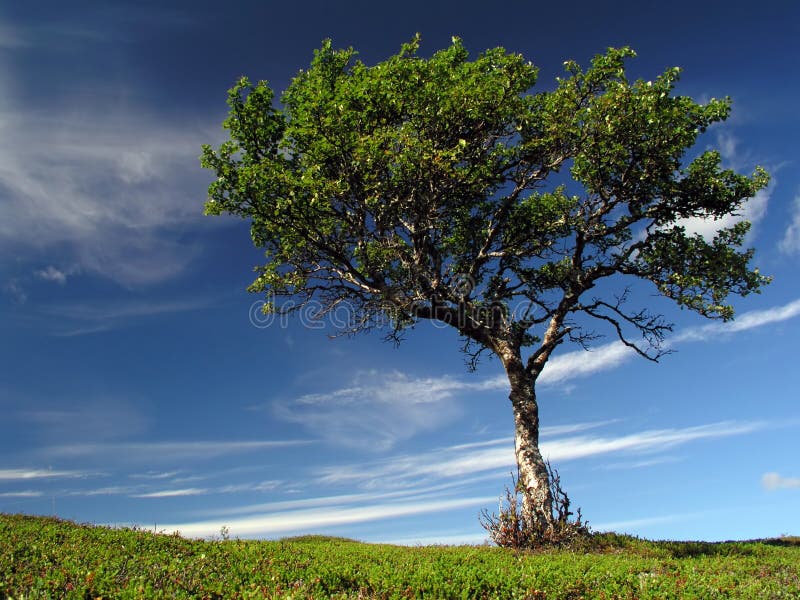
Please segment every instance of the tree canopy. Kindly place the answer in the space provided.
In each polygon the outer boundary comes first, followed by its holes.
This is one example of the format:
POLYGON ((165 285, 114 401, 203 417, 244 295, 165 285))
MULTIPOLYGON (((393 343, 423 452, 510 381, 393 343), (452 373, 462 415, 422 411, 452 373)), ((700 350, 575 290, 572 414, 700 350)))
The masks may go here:
POLYGON ((293 298, 283 309, 296 310, 312 299, 320 301, 320 317, 345 301, 352 314, 347 331, 358 331, 390 317, 396 332, 419 319, 438 319, 456 326, 464 337, 494 351, 492 340, 500 335, 516 346, 542 341, 529 330, 559 317, 550 346, 569 336, 581 342, 585 337, 569 316, 579 312, 610 323, 627 344, 629 327, 644 334, 645 345, 635 345, 643 353, 656 351, 667 324, 645 311, 626 311, 622 297, 585 299, 585 294, 604 278, 627 275, 652 282, 660 293, 707 317, 729 319, 734 315, 726 297, 756 291, 767 279, 748 267, 753 251, 740 249, 749 226, 745 221, 720 231, 712 241, 687 233, 680 220, 690 217, 719 218, 739 211, 744 201, 766 185, 769 177, 759 168, 749 177, 721 168, 720 153, 708 150, 683 166, 686 152, 709 126, 729 116, 730 99, 713 99, 703 105, 672 92, 681 70, 673 67, 651 81, 627 81, 624 62, 636 54, 625 47, 595 57, 586 71, 570 60, 555 90, 532 93, 538 70, 521 56, 496 47, 471 60, 460 39, 427 59, 418 56, 419 36, 396 55, 371 67, 357 60, 354 49, 336 50, 326 40, 309 67, 294 78, 277 107, 269 84, 241 78, 229 93, 230 114, 224 125, 232 138, 217 150, 204 146, 202 165, 217 172, 206 207, 208 214, 231 213, 252 219, 252 239, 267 256, 250 290, 293 298))

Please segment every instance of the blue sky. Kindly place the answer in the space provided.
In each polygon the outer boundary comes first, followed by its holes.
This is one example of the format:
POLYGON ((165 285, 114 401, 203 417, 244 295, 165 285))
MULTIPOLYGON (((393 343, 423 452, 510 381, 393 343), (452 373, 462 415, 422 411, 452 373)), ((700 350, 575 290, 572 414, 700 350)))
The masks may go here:
MULTIPOLYGON (((629 64, 632 76, 651 79, 673 64, 685 68, 677 92, 701 99, 731 95, 733 117, 702 136, 697 149, 720 148, 727 165, 748 173, 758 163, 772 172, 772 185, 747 206, 758 265, 775 280, 761 295, 735 301, 739 317, 727 325, 711 323, 643 295, 676 323, 669 354, 657 366, 627 353, 610 339, 598 341, 591 353, 563 346, 540 380, 543 451, 560 471, 565 487, 594 527, 672 539, 740 539, 800 532, 800 421, 796 341, 800 332, 800 178, 798 172, 800 65, 796 58, 800 11, 793 3, 579 2, 569 5, 508 1, 499 12, 491 3, 412 1, 401 5, 370 2, 240 3, 224 10, 217 2, 72 2, 4 3, 0 12, 0 511, 58 515, 83 522, 133 524, 206 537, 227 526, 233 536, 271 538, 310 532, 394 542, 480 542, 485 536, 476 519, 481 508, 494 509, 513 468, 512 416, 500 365, 491 359, 469 374, 453 333, 421 324, 398 349, 375 335, 333 340, 300 320, 262 322, 255 297, 244 292, 259 258, 243 221, 201 216, 210 175, 199 168, 200 144, 222 142, 226 91, 241 73, 283 89, 324 38, 356 47, 367 64, 386 58, 419 30, 425 54, 445 46, 458 34, 474 54, 500 44, 541 66, 539 89, 551 87, 566 58, 584 63, 608 46, 631 45, 640 56, 629 64)), ((689 228, 710 234, 715 224, 692 222, 689 228)))

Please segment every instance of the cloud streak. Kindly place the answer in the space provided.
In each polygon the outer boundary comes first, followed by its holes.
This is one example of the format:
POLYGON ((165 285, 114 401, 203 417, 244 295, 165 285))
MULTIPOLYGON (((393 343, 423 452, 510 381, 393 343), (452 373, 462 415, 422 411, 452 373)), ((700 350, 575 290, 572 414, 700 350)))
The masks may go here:
POLYGON ((56 283, 62 285, 66 283, 68 277, 67 273, 58 269, 51 265, 49 265, 44 269, 36 271, 35 275, 42 280, 56 283))
POLYGON ((167 524, 160 527, 169 532, 178 531, 183 535, 189 537, 206 537, 217 534, 224 525, 229 529, 230 535, 243 537, 256 536, 272 536, 284 534, 288 532, 317 531, 321 528, 397 518, 414 515, 439 512, 483 505, 496 500, 493 496, 449 499, 418 499, 413 501, 355 506, 338 506, 278 512, 266 515, 253 515, 236 519, 214 520, 167 524))
MULTIPOLYGON (((203 511, 201 518, 160 526, 166 531, 178 531, 188 537, 205 537, 217 534, 224 525, 235 536, 277 536, 359 523, 492 504, 497 500, 494 496, 466 495, 462 491, 479 481, 502 476, 514 463, 513 438, 502 438, 466 444, 453 445, 413 455, 395 455, 382 460, 317 469, 316 490, 328 485, 365 490, 354 493, 244 505, 203 511)), ((630 455, 659 452, 692 442, 746 434, 765 428, 766 423, 745 423, 723 422, 692 427, 650 430, 620 436, 590 435, 589 432, 609 422, 577 424, 553 428, 551 433, 561 432, 559 436, 542 442, 543 452, 553 460, 564 461, 608 455, 630 455)), ((188 488, 140 493, 136 497, 154 499, 198 495, 215 491, 210 489, 188 488)), ((662 522, 665 517, 612 524, 633 527, 662 522)), ((462 541, 478 541, 472 536, 456 537, 462 541)))
MULTIPOLYGON (((538 383, 546 385, 558 385, 599 372, 615 368, 638 356, 635 352, 620 342, 611 342, 588 351, 578 350, 555 356, 548 362, 539 378, 538 383)), ((680 342, 703 341, 713 339, 721 334, 733 334, 789 320, 800 315, 800 298, 786 304, 766 309, 750 311, 737 316, 735 320, 725 323, 713 323, 699 327, 690 328, 676 334, 667 340, 667 346, 674 346, 680 342)))
POLYGON ((779 244, 779 249, 786 254, 795 254, 800 253, 800 196, 797 196, 794 200, 793 204, 791 220, 785 231, 784 235, 779 244))
POLYGON ((43 496, 42 492, 34 490, 21 490, 23 491, 6 492, 0 493, 0 498, 35 498, 43 496))
POLYGON ((556 356, 548 361, 539 378, 538 383, 545 385, 554 385, 561 384, 573 379, 585 377, 598 372, 614 368, 636 356, 635 351, 620 342, 612 342, 588 351, 584 350, 578 350, 556 356))
POLYGON ((766 490, 771 491, 782 489, 800 489, 800 478, 794 477, 784 477, 775 472, 770 472, 763 475, 761 481, 762 485, 766 490))
POLYGON ((40 316, 48 319, 47 323, 54 323, 51 334, 57 337, 70 337, 108 331, 124 327, 136 320, 161 315, 204 310, 212 307, 219 298, 209 297, 192 297, 194 298, 156 301, 134 301, 126 300, 104 303, 60 304, 55 306, 45 305, 36 309, 40 316))
MULTIPOLYGON (((507 391, 509 384, 504 373, 475 382, 448 376, 415 378, 396 372, 385 374, 371 371, 358 373, 352 385, 323 393, 307 394, 291 400, 275 402, 272 406, 276 415, 287 421, 300 424, 325 439, 341 445, 389 451, 400 440, 408 439, 422 432, 435 430, 456 420, 462 414, 455 396, 488 391, 507 391)), ((555 356, 548 361, 537 382, 544 386, 560 386, 574 380, 619 367, 637 356, 633 350, 618 341, 605 344, 590 350, 576 350, 555 356)), ((684 342, 708 341, 724 334, 733 334, 789 320, 800 315, 800 298, 783 305, 744 313, 729 323, 714 323, 681 331, 667 341, 667 347, 684 342)))
POLYGON ((373 371, 357 372, 352 385, 329 392, 306 394, 292 400, 275 402, 272 407, 276 415, 286 421, 297 423, 328 440, 354 447, 388 450, 401 440, 407 439, 421 432, 434 430, 458 418, 462 414, 454 396, 455 392, 474 390, 475 386, 450 377, 430 378, 412 378, 398 372, 380 373, 373 371))
MULTIPOLYGON (((317 480, 324 485, 355 485, 363 489, 394 489, 411 488, 425 482, 457 479, 475 474, 491 472, 498 473, 507 472, 515 463, 512 438, 508 437, 484 442, 468 447, 461 445, 446 447, 415 455, 398 455, 367 463, 320 468, 317 472, 317 480)), ((693 427, 649 430, 620 436, 581 435, 545 440, 540 443, 542 454, 550 460, 561 462, 607 455, 630 455, 659 452, 696 441, 749 434, 765 428, 767 424, 763 422, 720 422, 693 427)))
POLYGON ((48 447, 43 450, 45 455, 63 458, 98 458, 106 460, 111 456, 118 460, 148 465, 157 462, 204 460, 228 455, 241 454, 308 444, 309 440, 254 440, 252 441, 194 441, 172 442, 120 442, 98 443, 75 443, 48 447))
POLYGON ((0 469, 0 481, 15 481, 58 478, 62 478, 81 477, 87 475, 87 472, 68 470, 32 469, 13 468, 11 469, 0 469))
POLYGON ((687 341, 705 341, 716 337, 721 334, 729 334, 741 332, 776 323, 782 322, 800 316, 800 298, 786 304, 770 308, 746 312, 727 323, 713 323, 700 327, 688 329, 678 334, 671 339, 671 344, 687 341))
POLYGON ((178 489, 162 490, 151 492, 136 494, 134 494, 130 497, 139 498, 168 498, 204 495, 208 493, 208 490, 203 488, 184 488, 182 489, 178 489))

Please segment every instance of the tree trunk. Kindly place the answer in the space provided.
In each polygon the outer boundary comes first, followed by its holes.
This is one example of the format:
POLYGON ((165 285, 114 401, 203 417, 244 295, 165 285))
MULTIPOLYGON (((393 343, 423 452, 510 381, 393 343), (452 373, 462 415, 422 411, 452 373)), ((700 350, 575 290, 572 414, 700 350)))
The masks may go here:
POLYGON ((515 357, 504 362, 511 389, 509 397, 512 404, 515 421, 515 451, 519 474, 519 482, 523 496, 523 516, 529 525, 539 530, 546 530, 553 522, 552 499, 548 470, 539 448, 539 427, 538 406, 535 394, 534 380, 526 370, 520 358, 515 357))

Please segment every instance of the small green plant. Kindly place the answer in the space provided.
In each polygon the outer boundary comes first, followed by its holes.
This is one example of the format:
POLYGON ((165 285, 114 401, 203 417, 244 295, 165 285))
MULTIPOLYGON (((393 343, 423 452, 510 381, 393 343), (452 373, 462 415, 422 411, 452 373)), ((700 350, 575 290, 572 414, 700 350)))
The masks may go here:
POLYGON ((482 510, 480 518, 481 525, 488 533, 492 542, 499 546, 517 549, 534 549, 548 547, 573 547, 587 541, 592 535, 588 523, 583 518, 579 507, 576 514, 570 510, 571 502, 567 494, 562 488, 558 471, 551 466, 549 461, 545 461, 549 477, 550 490, 553 500, 553 514, 551 518, 542 520, 548 525, 542 526, 525 519, 522 508, 522 489, 518 475, 511 474, 512 486, 505 489, 505 499, 501 499, 497 514, 482 510))

